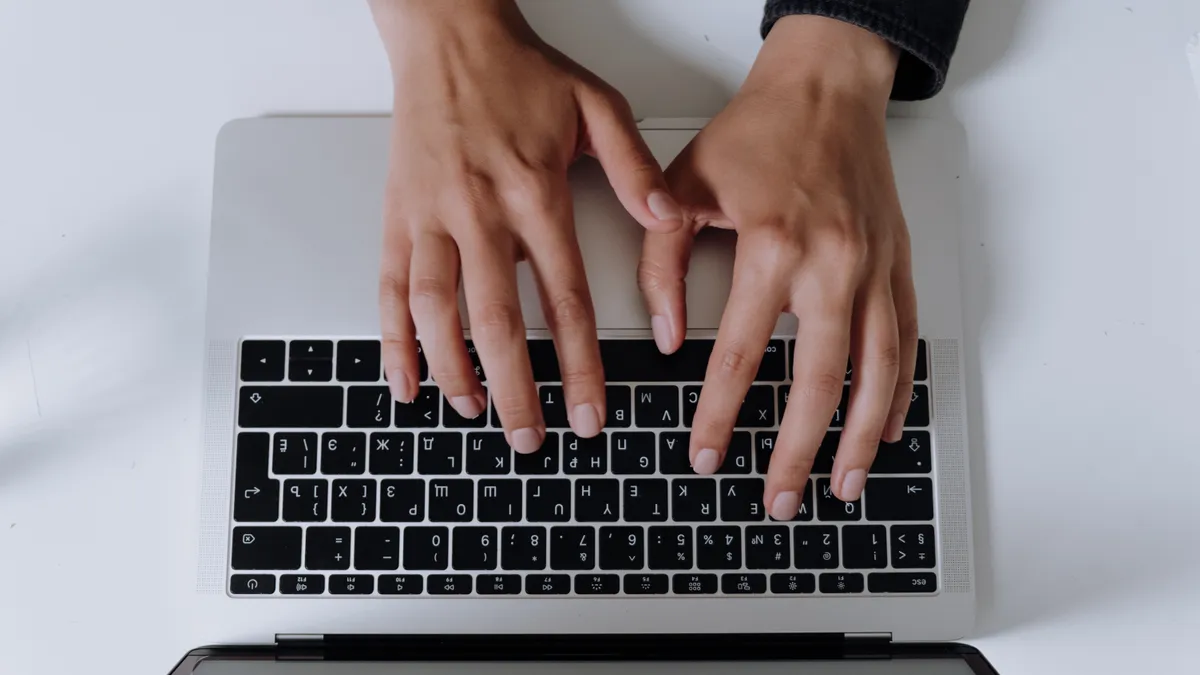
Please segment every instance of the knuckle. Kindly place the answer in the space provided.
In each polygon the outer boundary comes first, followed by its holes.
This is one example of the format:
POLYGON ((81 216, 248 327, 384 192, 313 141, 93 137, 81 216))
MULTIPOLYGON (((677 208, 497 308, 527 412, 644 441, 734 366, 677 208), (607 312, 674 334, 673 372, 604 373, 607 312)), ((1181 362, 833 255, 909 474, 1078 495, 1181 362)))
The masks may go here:
POLYGON ((561 370, 562 385, 566 388, 577 388, 595 383, 602 380, 602 375, 596 371, 596 369, 585 366, 571 365, 573 366, 563 366, 561 370))
POLYGON ((886 370, 894 370, 899 368, 900 362, 900 351, 898 345, 890 345, 866 357, 866 365, 886 370))
POLYGON ((671 291, 677 289, 681 281, 680 277, 672 272, 656 260, 645 258, 641 258, 638 267, 638 282, 643 291, 671 291))
POLYGON ((718 364, 718 372, 723 376, 739 376, 747 373, 757 367, 751 352, 742 344, 732 344, 725 347, 721 352, 718 364))
POLYGON ((527 417, 533 418, 534 407, 529 401, 527 397, 513 393, 503 393, 493 390, 491 396, 493 404, 498 414, 509 423, 519 423, 527 417))
POLYGON ((822 403, 828 402, 841 396, 844 384, 844 373, 836 373, 826 372, 815 375, 807 380, 800 389, 802 395, 811 400, 822 403))
POLYGON ((546 318, 552 327, 576 325, 590 325, 592 321, 592 306, 584 293, 576 289, 562 293, 553 299, 546 318))
POLYGON ((432 276, 420 276, 413 280, 410 291, 410 298, 414 307, 426 310, 444 308, 453 298, 456 293, 456 289, 444 279, 432 276))
POLYGON ((480 332, 486 337, 491 336, 505 338, 510 336, 519 331, 522 324, 521 312, 518 306, 503 300, 493 300, 482 303, 476 312, 476 320, 472 322, 472 329, 480 332))
POLYGON ((536 213, 545 212, 558 198, 559 184, 548 166, 538 164, 522 167, 512 171, 505 177, 504 186, 500 191, 504 203, 520 213, 536 213))

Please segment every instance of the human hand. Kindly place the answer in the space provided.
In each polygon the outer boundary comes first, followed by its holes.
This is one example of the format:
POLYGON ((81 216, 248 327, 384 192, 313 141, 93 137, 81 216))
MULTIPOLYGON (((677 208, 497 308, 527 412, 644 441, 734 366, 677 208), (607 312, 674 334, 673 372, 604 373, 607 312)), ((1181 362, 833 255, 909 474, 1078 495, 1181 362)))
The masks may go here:
POLYGON ((516 262, 528 258, 539 284, 543 310, 557 349, 570 424, 575 433, 588 438, 600 432, 606 418, 605 386, 593 309, 574 228, 567 168, 582 152, 596 155, 626 210, 647 229, 664 232, 682 227, 680 210, 668 194, 659 166, 640 137, 627 102, 618 92, 538 39, 510 0, 372 0, 371 6, 390 61, 395 82, 394 121, 384 211, 384 242, 380 288, 383 360, 394 399, 408 402, 418 394, 418 335, 433 378, 456 412, 469 419, 485 412, 488 400, 465 347, 457 300, 461 270, 473 340, 509 443, 517 452, 537 452, 545 436, 545 426, 531 370, 516 278, 516 262))
POLYGON ((881 438, 899 440, 912 388, 918 337, 916 300, 911 271, 909 240, 893 178, 886 137, 885 111, 899 55, 883 39, 849 24, 816 16, 791 16, 776 23, 743 87, 724 111, 701 132, 667 170, 668 183, 684 211, 685 227, 675 233, 648 232, 638 273, 661 350, 669 352, 679 348, 686 328, 684 282, 693 235, 705 226, 735 229, 738 235, 732 287, 707 371, 691 431, 690 456, 696 473, 712 474, 722 463, 734 423, 781 311, 793 313, 799 318, 793 385, 772 454, 763 502, 772 518, 789 521, 796 515, 816 453, 842 395, 847 357, 853 359, 854 375, 847 414, 831 477, 832 492, 845 502, 858 499, 881 438))

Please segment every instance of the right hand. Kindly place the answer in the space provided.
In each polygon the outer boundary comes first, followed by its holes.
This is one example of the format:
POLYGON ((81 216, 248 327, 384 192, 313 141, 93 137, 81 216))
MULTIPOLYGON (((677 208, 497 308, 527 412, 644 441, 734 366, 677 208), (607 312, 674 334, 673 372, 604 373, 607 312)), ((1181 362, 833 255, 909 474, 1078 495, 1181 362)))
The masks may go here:
POLYGON ((516 277, 516 262, 528 258, 539 284, 544 314, 556 345, 571 429, 583 438, 598 435, 606 420, 605 386, 593 308, 575 233, 567 169, 582 152, 595 155, 626 210, 649 231, 670 232, 682 226, 681 211, 668 193, 661 170, 641 138, 627 102, 616 90, 538 39, 511 0, 372 0, 371 6, 391 62, 395 91, 390 167, 384 203, 384 239, 380 287, 383 359, 393 398, 412 402, 419 387, 417 334, 434 380, 457 413, 470 419, 486 412, 487 398, 467 352, 457 302, 461 269, 473 340, 509 443, 517 452, 536 453, 545 438, 545 425, 530 366, 516 277))

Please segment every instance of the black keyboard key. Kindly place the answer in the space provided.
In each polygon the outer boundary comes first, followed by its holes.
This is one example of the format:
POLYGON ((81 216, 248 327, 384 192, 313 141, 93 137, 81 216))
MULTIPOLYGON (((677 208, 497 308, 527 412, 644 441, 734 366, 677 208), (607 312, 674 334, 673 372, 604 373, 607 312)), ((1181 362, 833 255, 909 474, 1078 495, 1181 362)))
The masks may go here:
POLYGON ((682 417, 684 427, 690 428, 693 426, 694 418, 697 409, 702 387, 698 385, 689 385, 682 388, 683 400, 682 404, 683 408, 682 417))
POLYGON ((620 577, 615 574, 596 574, 584 575, 574 576, 574 590, 577 595, 614 595, 620 593, 620 577))
POLYGON ((690 432, 661 432, 658 439, 659 451, 659 473, 667 475, 696 475, 691 466, 689 452, 690 432))
POLYGON ((867 519, 874 521, 888 520, 893 521, 932 521, 934 514, 934 503, 932 479, 927 478, 878 478, 872 477, 867 480, 865 492, 866 496, 867 519))
POLYGON ((653 478, 651 479, 624 479, 623 498, 624 519, 628 522, 663 522, 667 520, 668 512, 668 479, 653 478))
POLYGON ((333 494, 331 512, 331 519, 335 522, 373 522, 376 518, 376 480, 333 480, 333 494))
POLYGON ((859 521, 861 517, 861 499, 847 503, 840 500, 832 493, 830 478, 818 478, 817 483, 816 506, 818 520, 824 521, 859 521))
POLYGON ((787 379, 788 375, 787 364, 785 358, 785 348, 783 340, 770 340, 764 351, 761 363, 755 378, 755 382, 777 382, 787 379))
POLYGON ((428 575, 428 591, 430 595, 468 595, 472 592, 473 578, 467 574, 451 574, 447 575, 428 575))
POLYGON ((722 463, 717 473, 723 475, 748 474, 752 472, 751 455, 751 433, 744 431, 735 431, 732 435, 722 463))
POLYGON ((327 382, 333 380, 333 358, 323 359, 303 359, 291 358, 288 363, 288 379, 295 382, 327 382))
POLYGON ((721 576, 721 589, 723 593, 729 595, 762 594, 766 593, 767 587, 766 575, 757 573, 742 574, 738 573, 726 573, 721 576))
POLYGON ((655 435, 651 432, 617 432, 612 434, 612 470, 614 474, 654 474, 656 465, 655 458, 655 435))
POLYGON ((347 527, 325 527, 316 526, 308 528, 305 534, 304 568, 311 570, 349 570, 351 561, 351 529, 347 527))
POLYGON ((403 568, 410 571, 429 570, 446 570, 449 562, 449 528, 436 526, 432 527, 409 526, 402 530, 403 542, 402 550, 403 556, 403 568))
POLYGON ((380 379, 381 365, 380 342, 373 340, 342 340, 337 343, 337 380, 344 382, 375 382, 380 379))
POLYGON ((859 573, 824 573, 819 576, 819 588, 821 593, 832 594, 843 594, 862 593, 864 589, 863 580, 863 575, 859 573))
POLYGON ((930 473, 932 468, 930 432, 924 431, 905 431, 902 436, 901 440, 895 443, 881 443, 877 451, 877 455, 869 471, 870 475, 904 473, 930 473))
POLYGON ((672 578, 672 591, 678 595, 707 595, 717 593, 719 587, 717 574, 675 574, 672 578))
POLYGON ((607 435, 604 431, 591 438, 580 438, 573 433, 569 432, 563 434, 563 454, 564 474, 602 474, 607 473, 607 456, 608 452, 607 435))
POLYGON ((847 385, 843 387, 842 394, 829 427, 839 428, 844 426, 848 405, 850 387, 847 385))
POLYGON ((839 565, 839 532, 838 527, 830 525, 818 525, 816 526, 797 526, 793 529, 794 549, 794 569, 836 569, 839 565))
POLYGON ((481 522, 518 522, 522 519, 523 511, 523 485, 520 479, 488 479, 478 481, 477 510, 477 519, 481 522))
POLYGON ((322 435, 321 444, 321 471, 325 474, 344 474, 357 475, 365 473, 366 467, 366 435, 359 432, 327 432, 322 435))
MULTIPOLYGON (((548 429, 566 429, 570 427, 566 409, 563 387, 555 385, 543 385, 538 388, 539 399, 543 414, 543 420, 548 429)), ((500 426, 497 416, 493 420, 493 426, 500 426)))
POLYGON ((649 555, 649 568, 656 570, 687 570, 693 568, 693 529, 688 526, 654 526, 649 528, 647 540, 649 555))
POLYGON ((374 591, 374 577, 369 574, 356 574, 354 575, 331 575, 329 582, 330 593, 334 595, 371 595, 374 591))
POLYGON ((843 548, 843 566, 848 569, 881 568, 886 568, 888 563, 887 548, 887 535, 886 528, 881 525, 875 526, 847 525, 842 528, 843 548))
POLYGON ((464 526, 454 528, 453 532, 452 561, 452 567, 457 570, 472 570, 476 571, 493 570, 497 568, 498 560, 497 527, 470 527, 464 526))
POLYGON ((274 594, 276 587, 276 579, 274 575, 268 574, 247 575, 243 574, 233 574, 230 580, 230 593, 237 595, 269 595, 274 594))
POLYGON ((595 528, 588 526, 564 526, 560 527, 552 527, 550 533, 550 567, 554 570, 593 570, 596 565, 596 535, 595 528))
POLYGON ((936 555, 934 530, 932 525, 893 525, 890 529, 891 559, 892 567, 899 569, 924 568, 934 568, 936 564, 936 555))
POLYGON ((475 583, 476 592, 481 595, 517 595, 521 593, 523 580, 521 576, 516 574, 494 574, 490 575, 477 575, 475 583))
POLYGON ((389 526, 364 526, 356 528, 354 538, 354 567, 359 570, 398 570, 400 563, 400 528, 389 526))
POLYGON ((552 340, 539 338, 527 340, 527 347, 534 377, 534 381, 538 383, 547 382, 561 382, 561 377, 557 354, 552 340))
POLYGON ((577 479, 575 483, 575 520, 579 522, 615 522, 619 519, 620 511, 619 505, 620 499, 620 481, 616 479, 577 479))
POLYGON ((868 590, 872 593, 934 593, 937 589, 937 579, 935 573, 909 572, 893 572, 889 573, 870 573, 867 578, 868 590))
POLYGON ((425 481, 421 479, 382 480, 380 487, 380 500, 379 519, 384 522, 422 522, 424 518, 425 492, 425 481))
POLYGON ((413 473, 414 467, 414 435, 407 432, 377 432, 371 434, 369 442, 370 449, 369 460, 369 470, 372 475, 409 475, 413 473))
POLYGON ((745 529, 746 545, 746 567, 750 569, 786 569, 790 567, 791 548, 789 527, 785 525, 767 525, 765 526, 749 526, 745 529))
POLYGON ((749 389, 739 410, 735 424, 736 427, 775 427, 775 394, 774 387, 767 385, 753 385, 749 389))
POLYGON ((632 395, 630 387, 622 385, 608 385, 606 389, 606 400, 607 414, 605 426, 613 428, 627 428, 631 426, 633 418, 632 402, 632 395))
POLYGON ((623 578, 624 593, 628 595, 660 595, 668 593, 670 589, 670 583, 668 575, 664 574, 626 574, 623 578))
POLYGON ((481 361, 473 341, 467 339, 466 345, 468 356, 471 360, 474 371, 480 382, 486 382, 486 374, 482 366, 481 361))
POLYGON ((637 426, 641 428, 671 428, 679 426, 680 418, 680 391, 677 386, 669 385, 635 386, 635 421, 637 426))
POLYGON ((787 405, 790 393, 790 385, 783 384, 777 387, 778 408, 777 408, 780 420, 784 420, 787 405))
POLYGON ((283 520, 289 522, 321 522, 327 519, 328 497, 328 482, 324 479, 289 479, 284 482, 283 509, 283 520))
POLYGON ((777 432, 757 432, 755 435, 754 450, 755 458, 755 471, 760 474, 765 476, 768 472, 771 454, 772 454, 777 437, 777 432))
POLYGON ((501 569, 509 571, 530 571, 547 569, 547 528, 538 526, 517 526, 515 527, 504 527, 501 532, 501 569))
POLYGON ((816 579, 814 575, 809 573, 775 573, 770 576, 770 589, 773 594, 810 594, 816 591, 816 579))
POLYGON ((737 569, 742 567, 742 531, 740 527, 734 526, 703 526, 697 528, 697 567, 701 569, 737 569))
POLYGON ((904 425, 906 427, 927 427, 930 423, 930 408, 928 386, 919 384, 914 386, 908 411, 904 425))
POLYGON ((571 576, 564 574, 539 574, 525 576, 525 592, 529 595, 565 595, 571 593, 571 576))
POLYGON ((429 520, 435 522, 468 522, 473 519, 474 509, 474 481, 467 479, 452 479, 448 480, 430 480, 429 497, 429 520))
POLYGON ((570 520, 571 514, 571 481, 566 479, 529 479, 526 483, 526 500, 527 520, 534 522, 566 522, 570 520))
POLYGON ((234 509, 234 520, 240 522, 276 522, 279 517, 280 491, 279 481, 268 477, 269 436, 265 433, 243 433, 237 435, 235 462, 234 509))
POLYGON ((914 381, 924 381, 928 379, 928 366, 927 345, 926 340, 922 339, 918 341, 918 347, 915 371, 914 376, 914 381))
MULTIPOLYGON (((423 347, 418 344, 417 350, 419 370, 419 382, 427 382, 431 381, 428 364, 423 351, 423 347)), ((384 378, 386 382, 386 372, 384 378)))
POLYGON ((611 526, 600 528, 599 537, 599 555, 600 569, 607 570, 642 570, 645 566, 645 534, 641 526, 611 526))
POLYGON ((250 526, 233 528, 231 562, 232 568, 236 570, 295 570, 301 567, 301 551, 302 531, 301 527, 289 527, 250 526))
POLYGON ((343 388, 339 386, 289 386, 247 385, 239 389, 238 426, 245 428, 335 428, 343 426, 343 388))
POLYGON ((560 458, 559 437, 558 432, 547 432, 542 444, 538 451, 530 454, 515 454, 513 461, 515 470, 518 475, 555 475, 559 473, 560 458))
POLYGON ((256 381, 279 382, 284 379, 285 363, 285 343, 280 340, 247 340, 242 342, 241 349, 241 356, 240 379, 246 382, 256 381))
POLYGON ((289 358, 292 360, 307 360, 311 359, 322 360, 331 360, 334 354, 333 347, 333 342, 329 340, 293 340, 290 345, 291 351, 289 358))
POLYGON ((402 575, 379 575, 378 580, 378 588, 380 595, 420 595, 424 589, 424 580, 421 575, 413 574, 404 574, 402 575))
POLYGON ((673 479, 671 491, 672 497, 671 512, 673 520, 680 522, 711 522, 716 520, 716 480, 709 478, 691 478, 689 479, 673 479))
POLYGON ((602 339, 599 344, 607 382, 702 382, 713 347, 714 341, 710 339, 686 339, 675 353, 663 356, 652 339, 602 339))
POLYGON ((463 472, 463 435, 458 432, 425 432, 418 435, 418 456, 417 471, 423 475, 457 475, 463 472))
POLYGON ((410 428, 428 428, 438 426, 440 403, 442 397, 437 387, 433 386, 419 386, 417 397, 410 403, 395 402, 394 413, 394 426, 401 429, 410 428))
POLYGON ((514 453, 508 444, 502 432, 476 432, 467 434, 466 466, 468 475, 502 475, 510 473, 512 465, 512 457, 514 453))
POLYGON ((765 510, 763 502, 764 478, 726 478, 720 481, 720 514, 721 520, 727 522, 760 521, 765 520, 765 510))
MULTIPOLYGON (((451 404, 450 401, 443 396, 442 401, 442 426, 446 428, 455 429, 460 429, 483 428, 487 426, 488 417, 486 409, 482 411, 473 418, 468 418, 464 417, 457 412, 451 404)), ((485 386, 484 391, 484 396, 487 397, 487 389, 485 386)))
POLYGON ((308 432, 279 432, 274 435, 272 459, 273 470, 276 474, 295 475, 315 474, 318 466, 318 437, 316 433, 308 432))
POLYGON ((347 390, 346 426, 353 428, 387 428, 391 423, 392 400, 387 386, 349 386, 347 390))
POLYGON ((820 444, 811 469, 811 473, 816 474, 831 474, 837 449, 841 436, 841 432, 836 430, 826 432, 820 444))
POLYGON ((325 577, 321 575, 306 574, 302 575, 282 575, 280 579, 280 590, 283 595, 322 595, 325 590, 325 577))

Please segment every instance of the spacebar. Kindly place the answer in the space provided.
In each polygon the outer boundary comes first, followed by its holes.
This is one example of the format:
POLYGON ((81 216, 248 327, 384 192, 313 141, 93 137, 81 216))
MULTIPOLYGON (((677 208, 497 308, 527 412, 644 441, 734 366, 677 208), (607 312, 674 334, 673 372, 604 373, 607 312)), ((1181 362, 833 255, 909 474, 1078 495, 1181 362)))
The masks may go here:
POLYGON ((601 356, 607 382, 702 382, 713 347, 714 341, 710 339, 686 339, 680 349, 670 355, 661 354, 652 339, 601 339, 600 344, 601 356))

